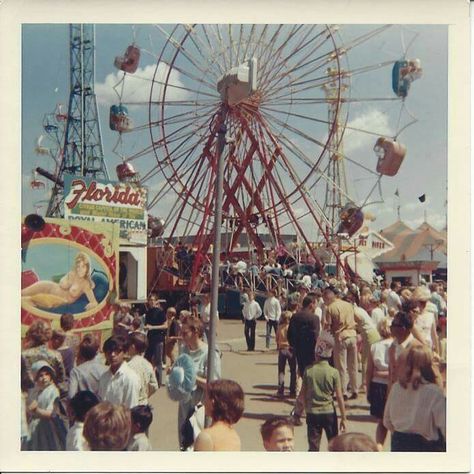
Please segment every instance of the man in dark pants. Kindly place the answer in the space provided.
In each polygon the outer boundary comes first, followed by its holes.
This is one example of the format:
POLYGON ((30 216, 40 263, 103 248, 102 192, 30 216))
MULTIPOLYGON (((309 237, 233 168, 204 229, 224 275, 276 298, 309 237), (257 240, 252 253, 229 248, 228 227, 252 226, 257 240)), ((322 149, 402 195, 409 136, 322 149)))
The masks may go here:
POLYGON ((247 351, 254 351, 255 347, 255 338, 256 322, 258 318, 262 315, 262 310, 259 304, 255 300, 255 296, 253 292, 248 292, 248 301, 245 302, 242 311, 245 326, 244 328, 244 332, 247 344, 247 351))
POLYGON ((158 296, 154 293, 149 295, 148 304, 148 309, 145 316, 145 329, 147 329, 148 347, 144 356, 151 362, 155 369, 159 386, 163 385, 163 363, 164 345, 167 327, 167 320, 166 315, 159 303, 158 296))
MULTIPOLYGON (((298 365, 298 373, 301 378, 306 368, 314 362, 315 358, 314 354, 316 343, 320 330, 320 322, 315 313, 317 302, 316 296, 310 292, 303 300, 302 305, 302 310, 294 314, 290 321, 287 335, 289 343, 296 357, 298 365)), ((296 425, 301 425, 301 421, 298 416, 295 416, 294 421, 296 425)))

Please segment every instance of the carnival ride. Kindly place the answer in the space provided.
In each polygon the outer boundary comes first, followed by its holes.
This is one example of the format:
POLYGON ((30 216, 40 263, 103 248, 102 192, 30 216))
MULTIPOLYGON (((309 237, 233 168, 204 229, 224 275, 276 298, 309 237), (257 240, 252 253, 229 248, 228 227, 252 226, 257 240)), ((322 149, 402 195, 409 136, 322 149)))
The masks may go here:
POLYGON ((150 243, 158 244, 156 273, 149 291, 153 290, 163 272, 172 276, 172 286, 195 290, 209 275, 209 258, 213 237, 218 157, 218 131, 225 125, 223 198, 222 211, 222 250, 226 257, 247 255, 247 261, 263 261, 269 257, 268 250, 283 247, 292 262, 309 261, 321 271, 327 262, 341 263, 341 240, 354 238, 367 218, 369 206, 383 201, 381 184, 382 178, 396 175, 406 155, 406 148, 400 141, 400 134, 416 120, 405 104, 411 83, 422 75, 420 60, 407 58, 409 46, 395 58, 370 57, 361 53, 365 45, 379 41, 393 25, 366 27, 349 34, 335 25, 180 25, 153 25, 163 45, 158 54, 138 45, 134 28, 134 40, 114 62, 119 79, 114 88, 117 100, 109 109, 109 127, 118 134, 113 152, 120 158, 116 170, 119 181, 130 181, 149 187, 148 209, 156 216, 149 219, 150 243), (367 128, 357 119, 375 103, 385 107, 379 115, 380 127, 367 128), (184 272, 177 261, 176 254, 186 246, 192 255, 184 272), (127 87, 133 78, 136 90, 148 90, 146 101, 127 87), (392 92, 387 70, 392 69, 392 92), (368 96, 360 92, 365 81, 364 91, 373 90, 368 96), (355 152, 353 143, 362 144, 355 152))
MULTIPOLYGON (((116 170, 120 180, 132 179, 150 187, 149 209, 163 217, 153 235, 160 235, 159 243, 169 250, 181 242, 193 250, 193 259, 184 284, 194 289, 212 248, 217 171, 217 134, 223 122, 227 127, 222 212, 223 254, 234 255, 255 251, 260 262, 266 258, 268 249, 284 245, 293 258, 303 249, 321 269, 326 259, 338 261, 340 236, 353 237, 362 226, 367 207, 381 200, 381 180, 398 172, 407 150, 399 140, 400 133, 415 121, 405 102, 411 83, 422 74, 420 60, 406 59, 407 47, 401 58, 351 66, 352 58, 363 46, 384 34, 391 25, 373 27, 344 41, 336 25, 155 25, 164 42, 151 78, 144 77, 147 66, 140 67, 140 49, 135 42, 114 63, 123 73, 115 89, 119 101, 110 108, 111 128, 120 133, 114 150, 121 160, 116 170), (372 104, 379 102, 387 103, 394 121, 383 130, 365 129, 350 119, 349 108, 357 104, 372 104), (381 96, 361 97, 351 83, 392 66, 392 87, 395 97, 385 91, 381 96), (344 135, 357 142, 357 135, 372 136, 376 162, 366 153, 355 158, 343 148, 344 135), (124 86, 133 73, 149 84, 149 102, 136 102, 124 93, 124 86), (143 136, 149 134, 147 147, 126 148, 132 135, 143 136), (149 109, 146 123, 132 125, 131 110, 140 118, 140 107, 149 109), (350 183, 364 180, 363 192, 352 193, 350 183), (160 185, 155 184, 158 174, 166 179, 160 185), (296 236, 296 242, 289 241, 291 235, 296 236)), ((173 267, 172 259, 160 256, 156 275, 173 267)))

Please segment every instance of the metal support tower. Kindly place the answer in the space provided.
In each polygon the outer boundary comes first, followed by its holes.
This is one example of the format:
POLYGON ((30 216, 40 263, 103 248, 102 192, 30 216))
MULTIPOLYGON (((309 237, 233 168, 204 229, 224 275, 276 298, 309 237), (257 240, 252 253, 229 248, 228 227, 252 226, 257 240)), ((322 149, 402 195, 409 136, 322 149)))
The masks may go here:
POLYGON ((342 139, 342 135, 345 124, 341 124, 338 112, 340 109, 340 104, 344 102, 344 95, 349 86, 344 80, 344 75, 342 70, 339 71, 330 67, 327 71, 329 76, 333 77, 333 80, 323 85, 322 87, 325 93, 328 104, 328 124, 335 124, 335 131, 331 136, 328 148, 329 154, 329 160, 327 172, 328 180, 326 186, 326 190, 323 210, 330 222, 330 228, 328 234, 332 241, 336 241, 336 226, 339 220, 339 213, 346 203, 347 189, 347 182, 345 170, 345 164, 342 139))
POLYGON ((70 90, 64 146, 62 159, 52 192, 46 215, 50 217, 62 217, 64 213, 63 206, 64 194, 63 183, 65 174, 102 179, 108 179, 108 173, 104 159, 101 132, 96 98, 94 90, 95 74, 95 29, 93 24, 71 24, 69 30, 70 70, 70 90))

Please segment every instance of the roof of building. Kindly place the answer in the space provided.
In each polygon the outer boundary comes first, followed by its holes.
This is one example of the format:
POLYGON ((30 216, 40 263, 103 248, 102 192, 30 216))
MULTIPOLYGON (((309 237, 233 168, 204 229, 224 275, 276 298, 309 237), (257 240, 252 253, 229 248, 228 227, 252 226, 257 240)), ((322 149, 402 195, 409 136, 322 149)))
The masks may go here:
POLYGON ((374 259, 376 263, 403 262, 438 261, 438 267, 445 267, 447 264, 447 234, 443 231, 438 231, 428 223, 424 222, 417 228, 413 230, 400 220, 386 228, 380 231, 381 235, 390 240, 394 244, 394 249, 374 259))

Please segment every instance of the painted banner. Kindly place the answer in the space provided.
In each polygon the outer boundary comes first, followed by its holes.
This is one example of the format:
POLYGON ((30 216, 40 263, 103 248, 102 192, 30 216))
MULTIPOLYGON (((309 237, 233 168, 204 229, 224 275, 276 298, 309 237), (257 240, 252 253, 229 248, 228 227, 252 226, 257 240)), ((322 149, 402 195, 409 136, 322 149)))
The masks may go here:
POLYGON ((147 189, 132 183, 112 182, 69 175, 65 175, 64 183, 65 187, 64 213, 65 219, 79 221, 118 223, 120 230, 120 239, 129 243, 147 245, 147 213, 146 209, 147 199, 147 189))
POLYGON ((73 222, 62 219, 45 219, 45 226, 40 230, 32 231, 23 223, 22 230, 21 318, 22 326, 28 326, 36 319, 45 319, 57 323, 63 313, 70 313, 74 315, 74 330, 107 329, 111 326, 113 306, 117 294, 119 235, 119 230, 116 224, 73 222))

